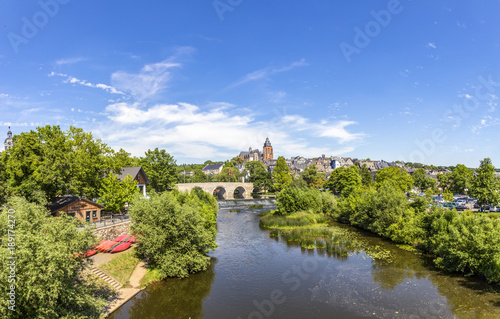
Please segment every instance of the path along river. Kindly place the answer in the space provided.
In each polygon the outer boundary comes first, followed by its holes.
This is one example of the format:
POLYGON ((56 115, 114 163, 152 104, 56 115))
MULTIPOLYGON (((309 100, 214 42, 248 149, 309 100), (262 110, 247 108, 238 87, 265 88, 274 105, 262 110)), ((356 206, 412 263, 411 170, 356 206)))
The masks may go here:
POLYGON ((210 253, 212 263, 208 270, 182 280, 170 279, 151 285, 116 311, 110 318, 176 318, 252 319, 263 318, 492 318, 500 318, 500 296, 481 280, 446 274, 434 269, 430 260, 399 248, 378 237, 345 225, 334 223, 331 227, 354 235, 362 239, 365 249, 351 250, 348 256, 339 257, 317 249, 308 250, 279 238, 270 238, 269 230, 260 228, 258 214, 262 211, 243 208, 241 212, 230 212, 230 208, 221 204, 218 217, 218 249, 210 253), (389 261, 373 259, 367 252, 380 250, 390 254, 389 261))

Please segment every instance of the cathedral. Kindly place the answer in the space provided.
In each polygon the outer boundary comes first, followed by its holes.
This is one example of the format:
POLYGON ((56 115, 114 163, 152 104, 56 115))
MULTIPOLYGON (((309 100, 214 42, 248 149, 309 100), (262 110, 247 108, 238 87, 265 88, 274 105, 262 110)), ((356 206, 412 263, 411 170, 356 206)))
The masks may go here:
POLYGON ((7 134, 7 138, 6 138, 4 143, 5 149, 6 150, 10 149, 13 145, 12 138, 12 133, 9 125, 9 129, 7 134))
POLYGON ((261 154, 260 150, 256 149, 249 148, 249 151, 243 151, 237 156, 243 159, 245 161, 258 161, 265 162, 263 161, 273 160, 273 148, 269 139, 270 138, 266 138, 263 148, 263 152, 261 154))

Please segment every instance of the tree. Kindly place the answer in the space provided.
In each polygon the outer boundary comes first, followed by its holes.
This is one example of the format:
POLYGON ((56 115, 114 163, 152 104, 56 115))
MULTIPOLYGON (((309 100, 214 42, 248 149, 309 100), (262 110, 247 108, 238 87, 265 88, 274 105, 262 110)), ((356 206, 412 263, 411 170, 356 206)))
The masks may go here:
POLYGON ((290 174, 290 170, 283 156, 279 156, 277 160, 276 165, 274 169, 272 174, 273 184, 273 189, 276 191, 280 191, 291 184, 292 182, 292 177, 290 174))
POLYGON ((325 179, 325 174, 323 173, 318 173, 317 166, 314 164, 312 164, 306 168, 301 174, 301 178, 306 182, 307 186, 315 188, 320 188, 323 186, 325 179))
POLYGON ((207 182, 211 176, 210 174, 206 175, 208 174, 203 173, 202 169, 200 168, 194 170, 194 175, 192 179, 193 184, 194 183, 207 182))
POLYGON ((401 168, 397 167, 387 167, 376 172, 375 179, 375 183, 378 188, 384 181, 388 181, 393 184, 399 189, 405 192, 410 191, 414 183, 412 178, 407 171, 401 168))
POLYGON ((234 166, 233 162, 229 161, 226 161, 221 171, 218 175, 218 181, 227 182, 234 182, 238 181, 240 177, 240 173, 238 169, 234 166))
POLYGON ((44 127, 39 127, 34 131, 19 134, 15 136, 15 143, 6 156, 2 156, 2 160, 5 167, 5 178, 10 194, 23 196, 30 200, 45 201, 54 197, 68 194, 90 198, 96 198, 102 178, 113 168, 110 157, 112 150, 99 140, 94 140, 91 133, 85 133, 82 129, 71 127, 67 132, 63 132, 60 127, 48 125, 44 127))
MULTIPOLYGON (((114 152, 112 156, 114 164, 113 166, 117 169, 120 169, 126 167, 131 167, 140 166, 140 160, 136 157, 132 157, 130 156, 132 155, 121 148, 118 152, 114 152)), ((121 171, 117 171, 118 174, 121 171)))
POLYGON ((476 198, 479 205, 486 205, 484 204, 497 205, 500 200, 500 196, 498 192, 500 185, 498 179, 495 175, 495 168, 492 164, 491 159, 485 157, 480 163, 480 167, 476 171, 476 176, 473 177, 469 194, 476 198))
POLYGON ((100 313, 107 303, 105 299, 109 294, 97 296, 98 288, 84 279, 83 271, 89 260, 75 255, 75 253, 87 251, 97 240, 91 228, 86 228, 80 231, 77 228, 77 222, 75 218, 64 215, 60 217, 52 217, 45 207, 39 204, 29 203, 26 199, 18 197, 12 197, 0 213, 0 236, 6 240, 5 245, 0 245, 0 257, 3 261, 0 265, 0 285, 4 290, 0 297, 0 318, 100 318, 100 313), (15 286, 15 312, 8 309, 9 299, 7 287, 15 286), (13 259, 6 259, 15 256, 15 278, 8 278, 11 270, 9 263, 13 259), (11 250, 7 243, 9 237, 14 239, 15 249, 11 250), (15 226, 13 222, 15 217, 15 226))
POLYGON ((237 166, 235 165, 240 165, 244 163, 244 159, 240 157, 236 156, 238 157, 233 157, 231 160, 231 161, 233 164, 233 165, 237 166))
POLYGON ((450 192, 461 194, 465 193, 465 189, 469 189, 469 184, 472 180, 474 176, 474 171, 459 163, 455 168, 450 175, 450 192))
POLYGON ((361 177, 362 184, 365 186, 369 186, 372 184, 373 180, 373 178, 369 170, 366 166, 366 164, 362 164, 364 165, 359 169, 359 173, 361 177))
POLYGON ((449 185, 451 178, 451 173, 448 173, 444 174, 439 174, 438 173, 437 178, 439 185, 439 186, 443 192, 448 191, 449 189, 449 185))
POLYGON ((177 181, 176 166, 176 162, 173 157, 163 149, 161 150, 155 147, 155 150, 149 150, 145 153, 145 157, 140 159, 140 163, 146 174, 150 182, 149 187, 153 189, 157 192, 161 192, 172 189, 177 181))
POLYGON ((362 181, 358 169, 355 165, 348 168, 344 167, 340 167, 334 170, 324 185, 325 187, 338 194, 342 194, 344 196, 348 196, 357 186, 361 185, 362 181))
POLYGON ((217 202, 210 194, 194 189, 190 194, 175 192, 152 193, 149 199, 136 195, 132 201, 129 211, 132 221, 131 231, 138 234, 138 244, 136 248, 139 255, 149 260, 151 269, 158 271, 161 278, 170 277, 187 277, 190 273, 206 270, 210 262, 210 258, 206 255, 209 250, 214 250, 217 246, 215 242, 216 234, 217 202))
POLYGON ((263 163, 258 161, 249 161, 245 163, 245 168, 249 174, 248 181, 254 183, 254 191, 268 190, 272 185, 272 177, 270 172, 268 171, 263 163))
POLYGON ((72 194, 86 197, 90 199, 98 197, 98 193, 103 178, 113 169, 119 173, 121 172, 121 167, 117 168, 113 167, 113 163, 112 158, 113 150, 99 140, 94 140, 92 133, 85 132, 80 128, 70 127, 67 133, 67 148, 71 150, 68 155, 71 172, 71 181, 69 193, 72 194))
POLYGON ((419 168, 414 172, 412 176, 414 183, 415 186, 419 188, 421 192, 425 192, 427 189, 431 189, 435 186, 436 182, 436 180, 432 178, 426 176, 426 170, 423 168, 419 168))
POLYGON ((138 192, 138 188, 136 186, 137 182, 128 174, 123 181, 120 181, 117 176, 111 173, 110 175, 103 180, 101 189, 99 193, 99 198, 98 202, 104 206, 105 210, 115 212, 119 212, 123 210, 125 204, 131 201, 134 194, 138 192))

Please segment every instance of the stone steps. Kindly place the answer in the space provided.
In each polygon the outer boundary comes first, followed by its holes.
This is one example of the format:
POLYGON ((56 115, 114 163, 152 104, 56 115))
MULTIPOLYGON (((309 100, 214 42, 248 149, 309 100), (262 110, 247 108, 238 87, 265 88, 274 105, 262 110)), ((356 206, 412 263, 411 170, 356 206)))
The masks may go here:
POLYGON ((110 276, 99 268, 95 267, 91 267, 89 270, 94 274, 98 276, 103 280, 109 284, 109 285, 118 290, 119 289, 123 287, 123 284, 118 281, 110 276))

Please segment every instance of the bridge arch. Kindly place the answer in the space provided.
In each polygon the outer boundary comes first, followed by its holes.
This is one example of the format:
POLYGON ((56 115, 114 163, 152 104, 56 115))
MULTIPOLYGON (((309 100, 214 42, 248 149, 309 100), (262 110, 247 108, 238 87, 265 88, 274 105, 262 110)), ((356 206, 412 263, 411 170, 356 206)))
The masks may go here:
POLYGON ((224 191, 224 199, 235 199, 235 192, 236 194, 236 198, 252 199, 251 194, 253 190, 253 183, 240 183, 218 182, 213 183, 184 183, 176 185, 179 191, 190 191, 194 188, 200 188, 208 193, 213 194, 218 189, 224 191))

